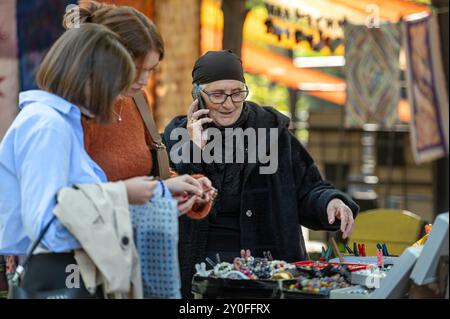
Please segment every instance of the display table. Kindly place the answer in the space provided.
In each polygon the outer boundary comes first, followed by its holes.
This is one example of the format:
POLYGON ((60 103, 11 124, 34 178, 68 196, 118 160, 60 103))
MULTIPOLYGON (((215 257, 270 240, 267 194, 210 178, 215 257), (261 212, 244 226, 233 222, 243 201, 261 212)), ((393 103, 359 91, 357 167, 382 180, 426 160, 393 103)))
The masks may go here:
POLYGON ((400 257, 386 256, 373 257, 345 256, 341 262, 336 259, 325 262, 312 260, 293 263, 288 263, 267 258, 254 258, 248 252, 235 259, 233 263, 218 263, 214 266, 212 260, 208 261, 214 268, 207 271, 204 263, 197 265, 197 272, 192 281, 192 291, 196 299, 205 298, 262 299, 363 299, 412 298, 448 298, 448 257, 449 253, 448 230, 449 213, 437 217, 427 240, 424 245, 407 248, 400 257))
MULTIPOLYGON (((236 278, 236 270, 229 269, 228 273, 224 272, 219 276, 213 269, 206 273, 197 274, 193 277, 192 286, 192 291, 196 299, 225 298, 244 299, 340 299, 350 294, 356 298, 368 298, 374 287, 391 266, 387 264, 385 271, 379 271, 374 265, 366 263, 339 263, 319 262, 310 260, 290 264, 290 269, 285 269, 272 273, 271 278, 264 279, 236 278), (275 279, 278 277, 286 278, 275 279)), ((225 263, 221 263, 223 268, 225 263)))

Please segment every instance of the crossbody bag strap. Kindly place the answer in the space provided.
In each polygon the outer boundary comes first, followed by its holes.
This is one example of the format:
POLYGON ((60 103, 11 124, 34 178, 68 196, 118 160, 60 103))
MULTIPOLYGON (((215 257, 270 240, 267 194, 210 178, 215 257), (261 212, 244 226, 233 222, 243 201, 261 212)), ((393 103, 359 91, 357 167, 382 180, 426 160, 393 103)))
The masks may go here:
POLYGON ((18 281, 20 277, 24 271, 37 247, 40 243, 51 225, 56 218, 55 214, 42 230, 40 234, 36 240, 33 244, 29 252, 22 263, 16 267, 15 273, 14 274, 11 280, 13 283, 18 281))
POLYGON ((157 165, 158 169, 159 177, 163 179, 166 179, 170 177, 170 169, 169 160, 167 152, 166 147, 163 143, 160 135, 157 129, 143 92, 140 92, 133 97, 136 104, 147 129, 150 134, 152 141, 152 148, 156 151, 157 155, 157 165))

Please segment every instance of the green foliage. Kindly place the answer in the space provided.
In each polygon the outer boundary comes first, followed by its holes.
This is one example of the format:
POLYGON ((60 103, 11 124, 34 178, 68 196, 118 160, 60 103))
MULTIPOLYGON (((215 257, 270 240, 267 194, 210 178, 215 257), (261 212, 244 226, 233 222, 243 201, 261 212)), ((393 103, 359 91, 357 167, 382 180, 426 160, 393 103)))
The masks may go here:
POLYGON ((257 7, 263 7, 264 5, 264 1, 262 0, 245 0, 246 4, 246 8, 251 10, 257 7))
POLYGON ((245 77, 250 93, 248 100, 252 101, 260 105, 265 106, 272 106, 278 110, 282 112, 289 112, 288 100, 288 91, 287 87, 280 84, 275 83, 271 81, 265 77, 246 73, 245 77))
MULTIPOLYGON (((287 87, 273 82, 266 77, 248 73, 246 73, 245 78, 250 91, 250 94, 248 100, 252 101, 262 106, 272 106, 284 114, 289 115, 289 95, 287 87)), ((298 98, 296 105, 296 110, 298 117, 302 117, 302 112, 308 112, 309 110, 314 108, 314 103, 318 101, 304 94, 298 98)), ((296 131, 296 137, 304 143, 307 143, 309 135, 307 128, 296 131)))
POLYGON ((416 2, 422 4, 431 4, 431 0, 409 0, 412 2, 416 2))

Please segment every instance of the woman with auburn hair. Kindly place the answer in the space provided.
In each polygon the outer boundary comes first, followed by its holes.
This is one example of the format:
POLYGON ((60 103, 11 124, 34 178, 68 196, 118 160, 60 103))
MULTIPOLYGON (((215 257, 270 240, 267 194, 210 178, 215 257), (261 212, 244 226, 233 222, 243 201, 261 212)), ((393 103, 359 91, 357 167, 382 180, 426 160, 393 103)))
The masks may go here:
MULTIPOLYGON (((20 112, 8 130, 0 145, 0 254, 22 256, 28 253, 31 245, 46 228, 45 235, 29 261, 26 273, 21 286, 31 294, 46 291, 54 291, 66 288, 66 266, 77 263, 74 257, 74 250, 80 248, 80 244, 58 219, 50 223, 54 216, 53 211, 56 206, 57 193, 63 188, 81 184, 97 184, 107 182, 107 176, 100 166, 92 160, 84 148, 82 118, 106 124, 114 119, 113 107, 119 95, 129 90, 136 76, 134 61, 116 33, 103 26, 95 24, 88 24, 66 31, 52 46, 39 68, 36 78, 39 89, 20 93, 19 102, 20 112)), ((140 205, 148 202, 155 194, 160 193, 166 187, 172 192, 187 192, 200 197, 203 192, 200 183, 186 174, 160 183, 145 175, 124 180, 128 201, 131 205, 140 205)), ((88 298, 89 294, 81 282, 80 294, 88 298)))
MULTIPOLYGON (((73 253, 74 249, 80 248, 80 244, 57 219, 49 224, 53 217, 53 210, 56 205, 56 195, 63 188, 78 184, 95 184, 106 182, 106 177, 102 169, 88 156, 83 146, 83 134, 80 117, 85 116, 104 123, 109 122, 113 116, 113 105, 119 94, 129 89, 135 76, 134 64, 128 52, 113 32, 102 26, 96 25, 86 25, 63 34, 51 48, 41 65, 36 78, 40 90, 27 91, 20 93, 19 102, 20 112, 8 130, 0 145, 0 254, 9 255, 25 255, 33 242, 48 224, 50 225, 40 243, 41 250, 46 252, 36 253, 31 257, 22 285, 30 293, 62 289, 66 288, 66 265, 76 264, 73 253), (110 76, 111 71, 119 77, 113 80, 110 76)), ((136 203, 151 196, 157 183, 144 177, 125 182, 129 201, 136 203)), ((87 292, 83 286, 80 293, 87 292)))
MULTIPOLYGON (((122 43, 129 51, 134 61, 137 74, 131 87, 117 101, 114 106, 115 121, 107 126, 83 120, 85 148, 90 156, 101 166, 110 181, 120 180, 142 175, 157 175, 157 166, 161 164, 151 153, 150 149, 154 141, 149 133, 143 118, 133 97, 144 94, 144 89, 155 69, 164 56, 164 45, 162 37, 153 22, 142 13, 131 7, 125 6, 119 6, 91 1, 82 1, 63 17, 63 25, 67 30, 77 24, 81 25, 93 23, 102 25, 118 34, 122 43)), ((200 175, 195 175, 196 180, 203 186, 204 196, 187 197, 185 193, 173 193, 174 198, 178 200, 178 208, 181 213, 187 213, 188 218, 201 219, 209 213, 211 206, 211 202, 215 194, 209 179, 200 175)), ((175 176, 175 172, 171 172, 171 176, 175 176)))

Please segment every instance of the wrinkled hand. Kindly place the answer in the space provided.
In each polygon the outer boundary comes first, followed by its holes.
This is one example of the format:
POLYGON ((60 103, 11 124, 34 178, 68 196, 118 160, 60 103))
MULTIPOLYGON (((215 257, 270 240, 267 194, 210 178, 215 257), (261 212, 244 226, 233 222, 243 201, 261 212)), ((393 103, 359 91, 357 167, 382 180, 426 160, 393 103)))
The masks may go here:
POLYGON ((206 177, 202 177, 196 180, 202 185, 202 189, 203 195, 200 197, 196 196, 197 198, 195 202, 195 204, 200 205, 198 206, 203 206, 210 202, 215 198, 217 194, 216 189, 212 187, 212 184, 210 180, 206 177))
POLYGON ((198 110, 198 100, 195 100, 190 106, 188 111, 187 120, 188 120, 187 127, 188 133, 192 141, 202 150, 206 144, 207 140, 207 132, 203 129, 203 125, 207 123, 211 123, 213 120, 207 117, 199 119, 200 116, 209 114, 209 109, 204 109, 198 110))
POLYGON ((351 233, 353 228, 354 222, 353 214, 351 210, 342 200, 335 198, 330 201, 327 206, 327 210, 328 220, 330 224, 333 224, 337 219, 341 220, 341 225, 340 229, 344 235, 342 237, 345 239, 349 237, 351 233))

